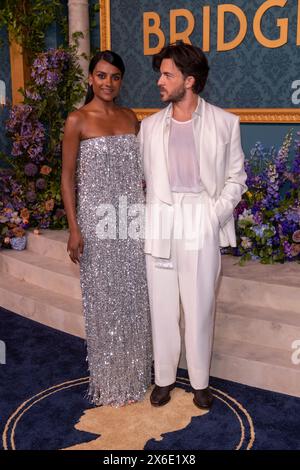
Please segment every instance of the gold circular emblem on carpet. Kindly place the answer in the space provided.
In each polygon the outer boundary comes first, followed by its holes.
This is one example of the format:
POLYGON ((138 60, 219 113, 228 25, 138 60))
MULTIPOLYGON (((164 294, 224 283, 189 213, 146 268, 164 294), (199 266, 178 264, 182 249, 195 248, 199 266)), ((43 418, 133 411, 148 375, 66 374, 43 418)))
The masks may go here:
MULTIPOLYGON (((192 395, 181 388, 175 388, 172 394, 172 399, 168 405, 158 408, 152 407, 149 401, 150 390, 147 394, 144 401, 117 408, 108 406, 96 407, 86 410, 75 425, 75 429, 89 433, 98 434, 99 438, 89 442, 79 444, 69 447, 63 450, 138 450, 143 449, 149 439, 162 440, 164 433, 177 431, 186 427, 193 417, 205 415, 209 411, 204 411, 195 407, 192 400, 192 395)), ((8 419, 2 436, 4 449, 16 450, 15 437, 17 427, 21 419, 33 406, 52 395, 64 390, 79 386, 88 382, 88 376, 56 385, 45 390, 23 402, 8 419)), ((240 433, 236 441, 235 450, 246 449, 251 449, 255 439, 255 433, 252 419, 248 411, 234 398, 218 389, 211 387, 215 399, 220 401, 229 408, 233 416, 239 423, 240 433)), ((177 377, 177 384, 188 385, 188 379, 177 377)))

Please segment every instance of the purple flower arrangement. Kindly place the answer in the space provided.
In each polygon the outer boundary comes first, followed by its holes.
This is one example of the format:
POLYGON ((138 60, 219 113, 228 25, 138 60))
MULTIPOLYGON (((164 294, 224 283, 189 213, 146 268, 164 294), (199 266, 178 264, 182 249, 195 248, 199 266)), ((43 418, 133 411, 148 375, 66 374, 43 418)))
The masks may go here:
POLYGON ((43 124, 38 120, 37 115, 33 107, 28 104, 20 104, 15 106, 11 109, 9 119, 6 126, 7 133, 11 137, 13 142, 11 154, 14 157, 26 156, 31 160, 38 162, 43 160, 43 146, 45 138, 45 130, 43 124))
POLYGON ((31 77, 36 85, 46 90, 50 91, 55 90, 64 78, 64 73, 67 69, 69 65, 70 59, 70 54, 62 49, 51 49, 43 53, 38 54, 38 55, 34 61, 31 72, 31 77))
POLYGON ((300 141, 295 138, 294 157, 290 156, 293 139, 293 131, 289 131, 285 138, 282 146, 277 152, 273 147, 267 151, 259 141, 250 153, 250 158, 246 160, 246 165, 248 191, 244 195, 242 200, 235 211, 236 230, 238 237, 238 248, 233 250, 234 254, 239 255, 241 264, 248 260, 258 260, 263 263, 270 263, 290 261, 300 261, 300 141))
POLYGON ((36 55, 31 68, 31 79, 23 93, 24 98, 23 103, 12 107, 6 126, 7 134, 11 140, 11 155, 3 156, 11 165, 11 171, 0 173, 0 246, 9 247, 13 246, 12 239, 23 236, 25 231, 28 227, 66 229, 67 223, 60 192, 61 160, 61 136, 66 116, 82 98, 85 91, 82 79, 82 71, 78 63, 76 48, 72 47, 67 49, 52 49, 36 55))

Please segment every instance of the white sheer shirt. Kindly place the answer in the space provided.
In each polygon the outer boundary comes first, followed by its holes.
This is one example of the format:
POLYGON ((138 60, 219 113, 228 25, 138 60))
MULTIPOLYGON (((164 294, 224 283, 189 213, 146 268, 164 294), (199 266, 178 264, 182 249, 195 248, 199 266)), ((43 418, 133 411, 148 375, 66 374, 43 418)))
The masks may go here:
POLYGON ((190 192, 197 193, 201 192, 200 170, 194 139, 192 120, 181 122, 172 118, 171 121, 168 152, 168 166, 170 187, 172 192, 190 192))

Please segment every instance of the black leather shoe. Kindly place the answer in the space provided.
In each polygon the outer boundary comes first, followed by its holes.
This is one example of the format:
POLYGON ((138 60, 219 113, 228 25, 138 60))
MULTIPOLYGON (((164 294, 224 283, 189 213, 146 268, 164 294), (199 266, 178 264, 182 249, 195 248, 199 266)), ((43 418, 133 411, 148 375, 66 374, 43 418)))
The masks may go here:
POLYGON ((195 405, 199 408, 204 410, 208 410, 211 408, 213 400, 213 396, 211 392, 209 387, 207 387, 207 388, 199 390, 197 390, 193 389, 194 397, 193 401, 195 405))
POLYGON ((170 393, 175 387, 175 383, 172 384, 168 386, 164 386, 162 387, 155 385, 155 386, 150 396, 150 401, 153 406, 158 406, 156 407, 162 406, 166 404, 170 401, 171 398, 170 393))

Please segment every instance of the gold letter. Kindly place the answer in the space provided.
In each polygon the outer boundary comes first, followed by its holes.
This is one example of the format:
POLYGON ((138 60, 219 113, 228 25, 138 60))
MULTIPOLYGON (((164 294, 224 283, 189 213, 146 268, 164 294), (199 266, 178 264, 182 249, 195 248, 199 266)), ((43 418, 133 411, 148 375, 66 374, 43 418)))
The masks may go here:
POLYGON ((158 53, 164 46, 165 42, 165 38, 164 34, 160 28, 160 17, 157 13, 153 12, 146 12, 143 14, 144 32, 144 55, 150 55, 158 53), (150 47, 150 34, 156 35, 158 38, 158 43, 156 47, 150 47), (151 26, 150 24, 150 20, 153 20, 154 22, 151 26))
POLYGON ((175 41, 181 40, 185 43, 191 44, 189 37, 192 33, 194 29, 195 23, 194 17, 190 11, 186 9, 179 9, 175 10, 170 10, 170 43, 177 42, 175 41), (188 25, 184 32, 177 33, 176 28, 177 24, 177 17, 182 16, 187 19, 188 25))
POLYGON ((218 22, 217 45, 217 51, 224 51, 231 50, 235 48, 241 44, 245 37, 247 30, 247 19, 245 13, 238 7, 234 5, 228 4, 218 5, 218 22), (235 39, 229 42, 225 43, 224 28, 225 30, 225 12, 229 12, 234 14, 238 18, 240 25, 240 29, 238 34, 235 39))
POLYGON ((209 52, 210 50, 210 6, 204 6, 203 9, 203 40, 202 47, 204 52, 209 52))
POLYGON ((280 35, 278 39, 273 40, 266 38, 263 34, 261 30, 261 23, 262 17, 268 9, 275 6, 284 7, 287 1, 288 0, 267 0, 264 4, 259 7, 255 15, 253 24, 253 28, 254 34, 259 43, 266 47, 271 48, 276 48, 281 46, 287 43, 288 37, 288 19, 277 19, 277 25, 280 31, 280 35))

